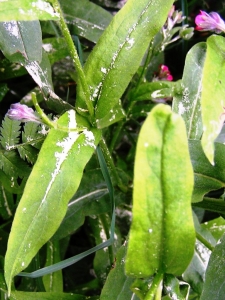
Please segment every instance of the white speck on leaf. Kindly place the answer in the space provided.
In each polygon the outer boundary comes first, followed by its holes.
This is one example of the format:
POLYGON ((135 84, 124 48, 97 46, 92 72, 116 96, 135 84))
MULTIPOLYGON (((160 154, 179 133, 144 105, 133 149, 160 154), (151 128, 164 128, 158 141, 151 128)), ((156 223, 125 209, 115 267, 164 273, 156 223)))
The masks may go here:
POLYGON ((101 72, 105 74, 107 73, 107 69, 103 67, 101 67, 101 72))

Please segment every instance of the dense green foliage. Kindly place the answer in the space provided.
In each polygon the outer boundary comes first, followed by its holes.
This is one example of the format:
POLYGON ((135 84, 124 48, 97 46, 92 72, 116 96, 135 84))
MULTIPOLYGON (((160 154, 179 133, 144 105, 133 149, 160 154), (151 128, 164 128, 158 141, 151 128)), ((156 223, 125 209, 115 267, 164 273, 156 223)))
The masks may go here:
MULTIPOLYGON (((198 299, 223 300, 224 294, 225 204, 224 200, 225 172, 224 96, 225 92, 225 38, 219 34, 224 26, 221 18, 218 34, 194 35, 194 18, 199 8, 203 10, 207 1, 176 1, 174 9, 173 0, 90 1, 86 0, 0 0, 0 90, 1 112, 0 143, 0 299, 57 299, 68 300, 99 299, 103 300, 198 299), (171 64, 172 58, 178 50, 179 58, 171 64)), ((202 12, 199 18, 210 17, 220 18, 202 12)), ((202 31, 204 24, 200 24, 197 29, 202 31)), ((216 3, 214 9, 221 9, 216 3)))

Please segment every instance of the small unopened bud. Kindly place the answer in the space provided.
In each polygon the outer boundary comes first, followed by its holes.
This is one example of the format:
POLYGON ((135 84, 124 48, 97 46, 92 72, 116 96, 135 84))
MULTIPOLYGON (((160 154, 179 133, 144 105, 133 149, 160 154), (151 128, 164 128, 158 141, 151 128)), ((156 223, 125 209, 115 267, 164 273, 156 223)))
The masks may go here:
POLYGON ((29 121, 34 122, 41 123, 41 119, 35 115, 35 114, 32 108, 29 108, 28 106, 18 103, 14 103, 16 104, 12 104, 6 115, 9 118, 13 120, 17 120, 23 122, 27 122, 29 121))

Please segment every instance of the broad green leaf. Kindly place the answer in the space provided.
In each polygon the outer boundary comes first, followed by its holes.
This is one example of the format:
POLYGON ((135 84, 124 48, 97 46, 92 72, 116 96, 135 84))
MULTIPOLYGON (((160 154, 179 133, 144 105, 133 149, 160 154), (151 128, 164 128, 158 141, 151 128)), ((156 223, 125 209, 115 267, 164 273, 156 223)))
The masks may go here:
MULTIPOLYGON (((43 144, 36 163, 28 180, 22 197, 18 206, 11 230, 5 264, 5 277, 10 291, 12 280, 14 276, 27 267, 31 260, 37 252, 51 237, 56 231, 66 213, 68 202, 76 191, 80 183, 84 167, 92 155, 100 138, 101 132, 97 130, 85 130, 80 134, 75 131, 67 132, 63 130, 51 129, 43 144)), ((70 129, 76 127, 75 111, 71 110, 63 115, 58 122, 59 125, 70 129)))
POLYGON ((167 273, 174 275, 181 275, 188 265, 194 252, 195 234, 191 209, 191 198, 193 187, 193 172, 189 156, 185 125, 182 117, 172 112, 169 106, 161 104, 155 107, 150 113, 141 129, 137 145, 135 161, 134 174, 133 209, 133 218, 129 238, 128 251, 126 261, 126 274, 140 278, 144 278, 152 275, 156 272, 167 273))
POLYGON ((14 291, 11 293, 10 300, 57 300, 84 300, 89 299, 91 300, 91 298, 82 295, 78 295, 73 293, 67 293, 49 292, 43 293, 45 292, 28 292, 14 291))
POLYGON ((164 289, 165 293, 169 295, 172 298, 170 299, 175 299, 184 300, 188 299, 190 288, 189 284, 182 281, 179 281, 176 277, 172 276, 174 275, 166 274, 164 278, 164 289))
POLYGON ((204 197, 203 201, 191 204, 193 205, 191 206, 202 208, 202 209, 214 212, 221 214, 224 214, 225 212, 225 201, 221 199, 221 200, 213 198, 205 197, 204 197))
POLYGON ((203 291, 200 300, 222 300, 224 299, 225 291, 225 283, 224 274, 225 262, 224 258, 225 254, 225 234, 224 234, 221 239, 222 240, 219 240, 215 248, 210 257, 206 273, 204 286, 203 287, 203 291))
POLYGON ((87 0, 75 0, 77 1, 69 0, 65 1, 61 0, 60 3, 66 20, 70 29, 71 33, 85 38, 95 43, 96 43, 103 32, 110 22, 112 18, 112 16, 109 12, 95 4, 87 0))
POLYGON ((153 82, 149 82, 141 84, 138 88, 134 88, 130 91, 129 95, 129 99, 132 101, 136 101, 151 100, 161 98, 173 97, 177 91, 180 87, 180 81, 176 82, 162 81, 157 81, 153 82))
POLYGON ((185 122, 187 130, 187 134, 189 139, 200 139, 202 135, 201 107, 200 101, 201 97, 203 69, 206 53, 206 44, 202 42, 197 44, 191 48, 186 57, 184 71, 181 83, 181 91, 174 96, 173 101, 173 111, 181 115, 185 122))
MULTIPOLYGON (((146 50, 150 42, 163 25, 165 21, 169 10, 173 2, 170 0, 166 1, 160 0, 156 1, 150 0, 139 0, 137 5, 137 0, 129 0, 119 12, 114 17, 111 22, 102 35, 97 44, 89 56, 84 68, 85 75, 90 89, 92 99, 96 105, 96 118, 97 122, 103 118, 115 107, 129 83, 132 77, 137 70, 140 64, 146 50)), ((78 84, 78 97, 76 107, 82 114, 86 108, 83 92, 78 84)))
POLYGON ((125 275, 125 271, 124 268, 125 264, 126 246, 122 245, 117 253, 114 267, 110 272, 103 288, 100 296, 100 300, 116 299, 119 300, 135 299, 137 298, 133 298, 135 294, 131 291, 130 287, 134 280, 134 279, 125 275))
POLYGON ((189 140, 189 147, 195 178, 195 183, 194 190, 192 198, 192 202, 197 202, 202 201, 204 195, 210 191, 219 189, 225 187, 225 177, 224 173, 225 159, 225 145, 218 143, 215 144, 216 147, 215 152, 215 166, 212 166, 209 162, 204 153, 201 146, 201 142, 197 140, 189 140))
POLYGON ((3 1, 5 0, 1 1, 0 2, 0 21, 3 22, 16 20, 14 21, 19 21, 24 20, 22 21, 39 20, 57 20, 60 18, 59 17, 54 11, 50 4, 46 1, 40 0, 9 0, 3 1))
POLYGON ((118 102, 115 106, 101 119, 96 120, 97 126, 99 128, 104 128, 109 126, 121 120, 122 119, 124 119, 126 115, 125 112, 122 107, 121 101, 118 101, 118 102))
POLYGON ((41 29, 39 21, 28 21, 30 22, 22 21, 13 21, 7 22, 0 23, 0 47, 2 51, 6 58, 13 62, 24 62, 25 60, 30 61, 41 61, 42 57, 42 36, 41 29))
POLYGON ((224 119, 223 115, 224 111, 225 103, 224 99, 225 89, 224 79, 225 77, 225 42, 224 37, 212 35, 207 41, 207 50, 205 62, 203 71, 202 88, 202 94, 201 98, 202 110, 203 132, 202 140, 201 140, 203 149, 207 157, 212 164, 214 164, 214 142, 216 138, 221 131, 224 119))
MULTIPOLYGON (((206 222, 203 225, 202 223, 202 227, 207 228, 212 234, 217 241, 218 241, 225 232, 225 222, 224 218, 220 217, 215 219, 214 219, 210 221, 206 222)), ((223 212, 224 214, 225 212, 225 207, 223 212)))
MULTIPOLYGON (((63 292, 63 285, 62 270, 59 270, 59 271, 45 275, 43 278, 43 282, 46 292, 59 292, 57 293, 63 292)), ((47 256, 45 268, 46 267, 58 262, 61 261, 59 243, 60 242, 56 240, 52 241, 50 239, 47 244, 47 256)))

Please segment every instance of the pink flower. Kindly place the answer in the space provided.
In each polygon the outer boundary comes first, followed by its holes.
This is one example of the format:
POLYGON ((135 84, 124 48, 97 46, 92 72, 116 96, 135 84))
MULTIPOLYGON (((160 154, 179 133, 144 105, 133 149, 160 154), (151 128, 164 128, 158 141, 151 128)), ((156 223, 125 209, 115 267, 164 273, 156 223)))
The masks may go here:
POLYGON ((172 81, 173 79, 173 77, 170 72, 169 69, 166 65, 160 65, 159 69, 159 73, 158 71, 156 78, 155 76, 155 80, 161 80, 172 81))
POLYGON ((41 123, 41 121, 35 114, 32 108, 29 108, 28 106, 20 104, 21 103, 14 103, 16 104, 12 104, 6 115, 7 116, 11 119, 13 120, 17 120, 23 122, 31 121, 39 123, 41 123))
POLYGON ((213 31, 217 33, 225 32, 225 24, 224 22, 218 13, 214 12, 209 13, 209 14, 203 11, 200 11, 200 14, 196 16, 195 21, 196 25, 196 30, 203 31, 213 31))

